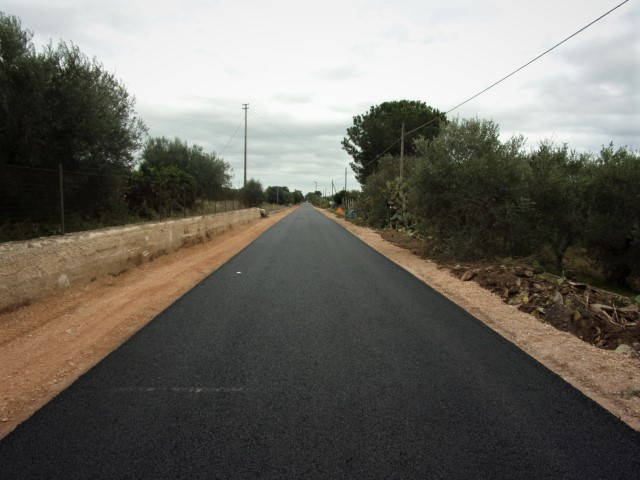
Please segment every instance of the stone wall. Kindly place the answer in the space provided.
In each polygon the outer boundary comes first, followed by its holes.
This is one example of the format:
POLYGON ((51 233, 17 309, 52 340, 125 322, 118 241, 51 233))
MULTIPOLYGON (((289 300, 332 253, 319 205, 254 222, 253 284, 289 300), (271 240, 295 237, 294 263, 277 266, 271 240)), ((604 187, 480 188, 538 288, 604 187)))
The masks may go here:
POLYGON ((203 242, 235 225, 246 223, 260 217, 258 207, 221 213, 153 223, 138 224, 25 241, 0 243, 0 311, 26 304, 37 298, 52 294, 73 285, 85 284, 100 276, 109 274, 116 275, 132 267, 185 246, 203 242))

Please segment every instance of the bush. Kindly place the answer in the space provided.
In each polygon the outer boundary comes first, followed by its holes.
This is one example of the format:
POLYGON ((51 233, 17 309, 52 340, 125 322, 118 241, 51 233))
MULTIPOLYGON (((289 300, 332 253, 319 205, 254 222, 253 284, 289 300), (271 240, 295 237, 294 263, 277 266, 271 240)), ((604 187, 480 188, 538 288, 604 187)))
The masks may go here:
POLYGON ((144 217, 152 217, 156 214, 167 215, 193 206, 196 199, 196 182, 193 177, 174 165, 169 165, 161 167, 155 167, 144 163, 140 170, 132 174, 128 199, 133 211, 144 217))
POLYGON ((526 222, 532 206, 526 195, 526 185, 530 172, 522 150, 523 141, 519 138, 512 139, 504 144, 500 143, 498 126, 494 122, 475 120, 452 121, 434 141, 418 140, 416 146, 419 156, 416 172, 411 179, 411 211, 418 220, 418 228, 431 235, 444 247, 445 252, 458 257, 471 259, 500 254, 524 254, 527 250, 526 240, 527 234, 526 222))
POLYGON ((487 120, 472 119, 449 122, 434 139, 418 139, 414 142, 416 157, 405 161, 405 181, 399 180, 399 159, 388 156, 380 160, 377 169, 366 178, 357 207, 360 218, 373 227, 396 226, 408 227, 432 239, 431 244, 436 250, 455 258, 472 259, 512 256, 533 256, 545 260, 547 266, 559 273, 563 271, 565 254, 571 248, 581 248, 597 262, 609 281, 639 289, 640 283, 640 156, 626 148, 605 147, 598 156, 569 151, 567 145, 558 146, 545 141, 529 153, 524 152, 524 140, 518 136, 501 143, 497 124, 487 120))
POLYGON ((266 202, 273 204, 286 205, 292 203, 293 198, 292 194, 286 186, 268 186, 265 192, 266 202))
MULTIPOLYGON (((390 224, 391 216, 395 214, 396 206, 393 201, 395 196, 392 187, 389 183, 399 176, 399 169, 397 159, 390 156, 384 156, 379 162, 377 170, 368 177, 366 182, 362 187, 362 192, 358 200, 357 207, 359 218, 376 228, 380 228, 390 224)), ((336 199, 336 205, 341 204, 341 196, 339 203, 336 199)))
POLYGON ((23 29, 19 19, 0 12, 0 130, 0 175, 14 177, 0 183, 0 192, 8 192, 2 200, 8 205, 21 205, 20 211, 10 220, 16 223, 36 222, 44 225, 59 216, 58 205, 59 191, 58 182, 44 182, 42 177, 62 166, 65 173, 77 174, 65 192, 77 216, 99 218, 127 205, 122 200, 127 179, 134 163, 134 156, 147 130, 135 111, 135 102, 122 83, 95 59, 90 59, 72 44, 61 42, 56 46, 50 45, 38 53, 31 40, 32 33, 23 29), (19 176, 12 175, 16 168, 24 169, 19 176), (15 185, 12 191, 5 189, 10 181, 15 185))
POLYGON ((584 234, 586 244, 596 255, 603 267, 608 280, 621 284, 632 285, 640 275, 640 155, 623 148, 615 150, 611 145, 602 149, 598 158, 589 167, 585 207, 587 211, 587 216, 584 234))
POLYGON ((528 195, 533 205, 533 209, 530 228, 530 239, 535 242, 531 249, 535 250, 536 245, 548 245, 553 253, 555 269, 560 273, 563 269, 563 259, 568 248, 581 241, 586 220, 585 195, 587 187, 587 179, 586 174, 590 159, 589 155, 578 155, 574 152, 569 152, 567 145, 559 147, 547 142, 542 142, 537 151, 532 152, 528 160, 531 171, 528 188, 528 195))
POLYGON ((244 204, 248 207, 258 207, 263 203, 265 198, 262 185, 260 182, 253 179, 249 179, 246 184, 241 190, 241 197, 244 204))

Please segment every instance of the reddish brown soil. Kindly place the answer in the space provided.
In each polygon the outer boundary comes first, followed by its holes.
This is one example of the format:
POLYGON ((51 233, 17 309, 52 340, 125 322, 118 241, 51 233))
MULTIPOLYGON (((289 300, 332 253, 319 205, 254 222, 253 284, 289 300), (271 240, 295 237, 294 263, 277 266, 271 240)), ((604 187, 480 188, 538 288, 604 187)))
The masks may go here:
POLYGON ((4 436, 112 351, 205 277, 249 244, 277 221, 294 209, 289 209, 232 229, 206 242, 158 258, 117 276, 106 276, 86 285, 69 288, 61 294, 33 302, 32 304, 0 315, 0 439, 4 436))

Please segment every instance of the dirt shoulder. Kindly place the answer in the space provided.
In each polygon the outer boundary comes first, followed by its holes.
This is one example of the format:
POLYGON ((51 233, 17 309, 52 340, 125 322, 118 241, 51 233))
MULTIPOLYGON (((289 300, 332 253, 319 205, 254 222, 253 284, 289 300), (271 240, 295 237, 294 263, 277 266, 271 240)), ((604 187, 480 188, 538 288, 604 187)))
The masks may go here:
POLYGON ((39 300, 28 306, 0 315, 0 439, 6 435, 103 358, 123 343, 131 336, 204 278, 252 242, 271 226, 295 209, 290 208, 244 225, 235 227, 205 243, 182 249, 119 275, 102 277, 89 284, 71 288, 58 295, 39 300))
POLYGON ((418 257, 409 251, 384 240, 379 233, 371 229, 354 225, 324 210, 317 209, 352 233, 374 249, 394 262, 466 310, 495 331, 524 351, 636 430, 640 431, 640 359, 593 346, 566 332, 561 331, 529 314, 519 310, 517 306, 504 303, 502 297, 483 288, 475 282, 463 281, 432 261, 418 257))

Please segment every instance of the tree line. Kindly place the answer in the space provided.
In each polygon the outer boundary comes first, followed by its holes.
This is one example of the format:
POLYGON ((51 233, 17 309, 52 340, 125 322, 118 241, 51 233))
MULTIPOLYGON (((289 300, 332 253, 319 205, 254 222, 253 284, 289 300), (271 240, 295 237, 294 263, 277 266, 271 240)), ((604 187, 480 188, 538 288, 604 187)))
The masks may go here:
POLYGON ((304 196, 300 190, 294 190, 292 193, 287 186, 268 186, 265 190, 259 181, 254 179, 250 179, 241 191, 241 197, 247 206, 258 206, 264 203, 282 205, 299 204, 304 200, 304 196))
POLYGON ((370 226, 404 228, 423 237, 432 253, 459 259, 477 260, 511 256, 528 257, 561 274, 566 266, 567 252, 582 249, 607 281, 640 291, 640 153, 625 147, 604 146, 598 153, 577 153, 564 144, 560 145, 547 141, 528 151, 521 135, 501 141, 498 126, 494 121, 479 119, 447 120, 442 114, 420 102, 385 102, 356 118, 343 142, 347 151, 356 152, 352 166, 360 181, 362 189, 357 202, 358 216, 370 226), (434 119, 431 130, 406 143, 403 174, 400 178, 399 145, 387 155, 377 158, 380 149, 366 138, 376 134, 376 129, 389 130, 388 136, 399 135, 402 120, 408 130, 434 119), (406 110, 421 112, 422 119, 406 121, 406 110))
POLYGON ((0 12, 0 207, 2 215, 0 222, 0 241, 27 238, 60 232, 61 189, 64 193, 67 230, 78 230, 146 219, 163 218, 177 212, 204 212, 208 202, 224 199, 242 201, 248 205, 257 205, 264 201, 283 204, 302 201, 301 192, 289 192, 286 187, 270 187, 265 191, 253 184, 247 186, 253 193, 231 188, 231 166, 216 154, 180 139, 148 138, 148 128, 135 110, 135 99, 127 91, 123 83, 94 59, 88 57, 75 45, 62 41, 55 45, 51 43, 38 52, 34 46, 31 32, 23 28, 18 18, 0 12))

